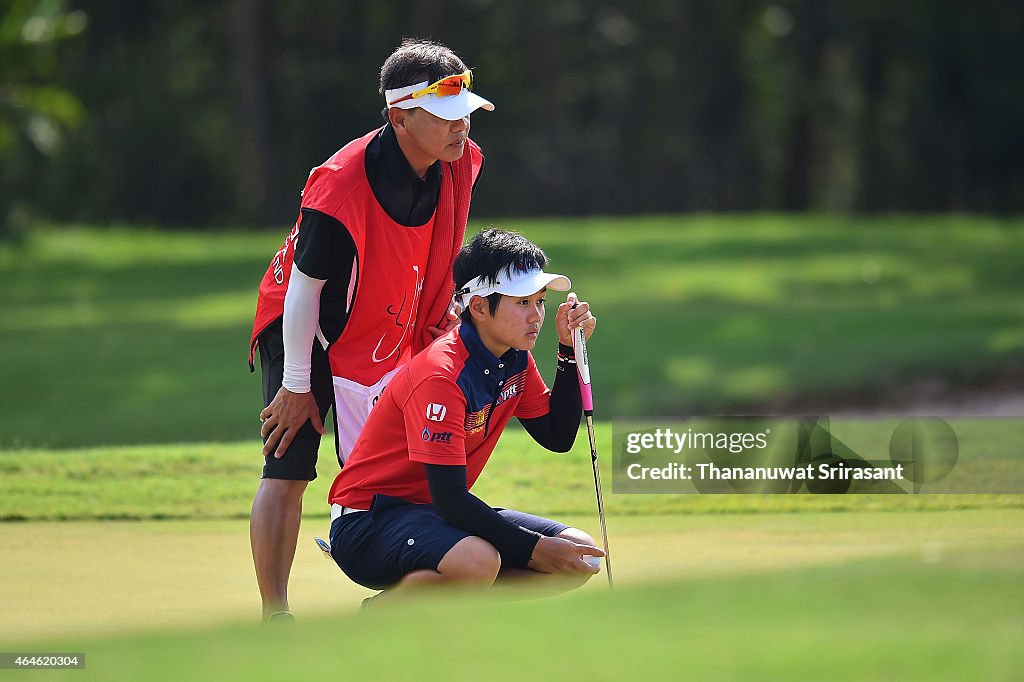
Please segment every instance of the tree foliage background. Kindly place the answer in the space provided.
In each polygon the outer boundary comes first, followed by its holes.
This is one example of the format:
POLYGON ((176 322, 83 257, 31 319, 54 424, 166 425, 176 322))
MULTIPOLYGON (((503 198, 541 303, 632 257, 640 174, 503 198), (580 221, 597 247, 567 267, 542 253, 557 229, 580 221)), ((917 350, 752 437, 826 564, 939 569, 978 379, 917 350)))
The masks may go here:
POLYGON ((245 0, 102 0, 2 0, 0 6, 0 219, 8 233, 34 218, 105 223, 115 221, 173 226, 286 225, 293 219, 306 173, 348 140, 380 124, 379 65, 405 35, 432 37, 450 45, 475 69, 478 91, 495 102, 498 109, 473 116, 473 136, 484 148, 489 163, 474 204, 475 216, 597 214, 751 210, 1016 212, 1024 209, 1024 3, 998 0, 824 0, 639 0, 628 3, 593 0, 467 0, 340 2, 245 0))

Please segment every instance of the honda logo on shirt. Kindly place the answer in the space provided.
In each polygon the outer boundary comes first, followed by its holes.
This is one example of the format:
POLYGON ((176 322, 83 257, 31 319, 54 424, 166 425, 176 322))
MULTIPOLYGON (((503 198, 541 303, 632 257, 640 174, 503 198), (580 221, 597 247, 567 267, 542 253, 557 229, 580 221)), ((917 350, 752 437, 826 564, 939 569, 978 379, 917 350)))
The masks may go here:
POLYGON ((426 407, 426 418, 431 421, 440 422, 444 420, 446 413, 446 408, 444 405, 431 403, 426 407))

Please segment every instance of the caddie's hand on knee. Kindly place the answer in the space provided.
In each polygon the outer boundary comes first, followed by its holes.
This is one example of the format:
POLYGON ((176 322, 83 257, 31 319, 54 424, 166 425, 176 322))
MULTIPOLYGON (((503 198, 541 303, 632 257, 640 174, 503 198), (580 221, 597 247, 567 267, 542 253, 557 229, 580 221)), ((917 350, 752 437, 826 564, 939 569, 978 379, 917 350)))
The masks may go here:
POLYGON ((599 567, 588 563, 585 557, 590 556, 604 557, 604 551, 594 546, 575 543, 567 539, 558 537, 544 537, 539 540, 536 545, 528 567, 539 572, 555 574, 595 574, 599 572, 599 567))
POLYGON ((261 435, 266 441, 262 451, 264 456, 269 456, 273 451, 275 458, 281 458, 306 422, 310 421, 315 429, 322 435, 325 431, 316 401, 312 393, 294 393, 281 386, 272 402, 259 414, 262 422, 261 435))
POLYGON ((573 346, 572 332, 583 327, 587 340, 592 336, 597 323, 597 318, 592 314, 588 303, 579 301, 575 293, 570 292, 565 303, 560 304, 555 319, 559 342, 567 346, 573 346))

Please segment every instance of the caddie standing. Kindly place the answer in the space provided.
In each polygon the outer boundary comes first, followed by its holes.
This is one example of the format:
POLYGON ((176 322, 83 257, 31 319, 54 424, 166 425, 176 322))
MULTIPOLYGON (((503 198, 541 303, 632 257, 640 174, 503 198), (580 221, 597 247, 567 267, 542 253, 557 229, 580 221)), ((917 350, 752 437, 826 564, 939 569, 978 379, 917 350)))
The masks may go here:
POLYGON ((311 172, 304 189, 298 219, 261 281, 250 351, 250 366, 259 348, 265 409, 261 413, 265 464, 251 512, 250 539, 265 621, 290 621, 287 587, 300 525, 302 497, 308 483, 316 477, 317 452, 327 412, 333 404, 339 465, 343 465, 370 411, 390 379, 406 361, 454 325, 452 263, 463 241, 473 189, 483 166, 483 154, 469 136, 471 113, 479 108, 493 110, 493 104, 471 92, 473 74, 451 50, 439 43, 407 39, 385 60, 380 72, 380 91, 385 99, 385 125, 351 142, 311 172))

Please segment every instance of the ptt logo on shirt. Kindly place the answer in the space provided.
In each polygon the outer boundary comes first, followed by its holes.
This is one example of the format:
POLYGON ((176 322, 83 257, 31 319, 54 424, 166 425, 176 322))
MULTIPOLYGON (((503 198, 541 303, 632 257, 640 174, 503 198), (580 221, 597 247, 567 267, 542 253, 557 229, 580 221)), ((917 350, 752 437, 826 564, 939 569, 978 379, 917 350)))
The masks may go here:
POLYGON ((518 393, 519 387, 518 385, 513 385, 508 388, 500 393, 496 404, 500 404, 504 402, 518 393))
POLYGON ((450 444, 453 433, 449 431, 445 432, 435 432, 433 433, 426 428, 424 428, 421 434, 421 439, 426 442, 431 443, 435 443, 450 444))
POLYGON ((499 395, 495 402, 495 406, 501 405, 521 392, 525 387, 527 373, 525 370, 508 379, 504 389, 499 395))
POLYGON ((432 421, 439 422, 443 421, 446 415, 446 405, 431 403, 426 407, 426 418, 432 421))

